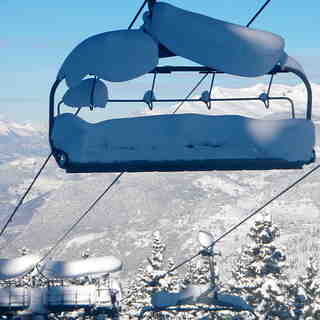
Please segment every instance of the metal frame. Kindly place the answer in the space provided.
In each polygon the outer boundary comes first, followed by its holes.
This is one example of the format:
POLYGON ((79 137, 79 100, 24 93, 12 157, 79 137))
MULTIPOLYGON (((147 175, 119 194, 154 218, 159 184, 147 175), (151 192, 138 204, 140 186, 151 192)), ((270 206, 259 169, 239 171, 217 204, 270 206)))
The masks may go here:
POLYGON ((0 314, 5 314, 23 310, 27 309, 29 307, 31 299, 30 295, 30 291, 28 288, 22 287, 18 287, 10 286, 8 287, 3 287, 0 289, 5 289, 8 291, 7 294, 0 292, 0 297, 8 298, 8 303, 6 303, 0 302, 0 314), (19 293, 14 292, 15 289, 21 290, 23 292, 19 293))

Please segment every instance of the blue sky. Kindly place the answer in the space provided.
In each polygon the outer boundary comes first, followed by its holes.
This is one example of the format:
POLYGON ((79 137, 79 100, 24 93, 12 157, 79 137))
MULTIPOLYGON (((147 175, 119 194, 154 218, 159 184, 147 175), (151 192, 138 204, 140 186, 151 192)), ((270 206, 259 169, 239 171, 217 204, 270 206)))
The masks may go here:
MULTIPOLYGON (((89 36, 102 32, 126 28, 132 19, 142 2, 137 0, 126 1, 106 0, 85 1, 79 0, 66 0, 45 1, 41 0, 25 1, 0 0, 1 23, 0 46, 1 75, 0 80, 0 113, 12 119, 46 121, 48 112, 48 96, 50 88, 63 61, 69 52, 79 43, 89 36)), ((286 39, 286 51, 301 61, 309 77, 313 82, 320 83, 320 70, 319 66, 320 56, 320 20, 320 0, 297 1, 283 0, 273 0, 252 26, 279 34, 286 39)), ((172 4, 185 9, 201 13, 232 22, 245 25, 265 0, 222 0, 218 1, 208 0, 167 0, 172 4)), ((123 89, 121 93, 121 86, 117 91, 125 96, 140 88, 138 84, 149 79, 139 81, 130 88, 123 89)), ((232 86, 234 82, 223 79, 218 85, 232 86)), ((170 90, 181 89, 178 84, 166 84, 170 90)), ((184 80, 179 85, 184 88, 184 80)), ((142 96, 144 92, 139 92, 138 97, 142 96)), ((137 22, 136 26, 140 25, 141 21, 137 22)), ((189 84, 190 88, 195 80, 189 84)))

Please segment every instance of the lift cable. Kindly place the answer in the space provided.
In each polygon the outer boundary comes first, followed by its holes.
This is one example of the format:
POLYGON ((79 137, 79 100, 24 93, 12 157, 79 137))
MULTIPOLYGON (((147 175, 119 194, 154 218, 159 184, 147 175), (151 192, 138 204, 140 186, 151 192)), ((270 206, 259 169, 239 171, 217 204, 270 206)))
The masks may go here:
MULTIPOLYGON (((163 274, 158 276, 152 281, 146 285, 155 285, 160 279, 164 278, 168 275, 191 261, 202 254, 205 250, 209 250, 216 244, 228 235, 237 229, 243 224, 253 217, 277 199, 301 182, 310 175, 320 168, 320 164, 310 170, 301 177, 277 194, 268 201, 254 211, 245 218, 231 228, 215 240, 214 240, 212 244, 205 248, 204 248, 192 256, 175 266, 163 274)), ((132 293, 124 298, 120 301, 126 300, 131 297, 132 293)))
POLYGON ((120 178, 124 173, 125 172, 120 172, 116 177, 96 199, 82 215, 74 222, 71 226, 57 241, 43 257, 39 260, 38 264, 45 260, 49 255, 53 253, 55 249, 59 246, 60 243, 66 239, 66 238, 73 230, 89 213, 94 207, 106 194, 115 184, 120 178))
MULTIPOLYGON (((34 184, 48 163, 50 159, 53 154, 53 152, 51 152, 47 157, 43 163, 41 167, 33 179, 31 183, 28 187, 10 216, 9 217, 6 223, 2 229, 0 233, 0 238, 5 231, 10 223, 11 221, 12 223, 13 218, 20 207, 23 203, 24 200, 28 194, 31 190, 34 184)), ((78 115, 81 109, 81 108, 82 107, 78 108, 74 114, 74 115, 78 115)), ((10 247, 10 242, 9 245, 10 247)))
MULTIPOLYGON (((112 182, 104 191, 90 206, 77 220, 60 238, 51 249, 47 252, 45 256, 44 255, 38 263, 38 264, 45 260, 58 246, 72 231, 89 213, 93 208, 104 196, 120 178, 125 172, 122 172, 118 174, 118 175, 112 182)), ((128 29, 131 29, 136 20, 145 6, 149 0, 145 0, 139 9, 129 26, 128 29)), ((50 158, 52 154, 51 152, 50 156, 50 158)))
POLYGON ((181 103, 180 101, 180 103, 174 111, 173 114, 175 114, 183 105, 186 101, 194 92, 200 85, 203 81, 208 75, 210 73, 206 73, 199 81, 189 93, 181 103))
MULTIPOLYGON (((301 177, 277 194, 268 201, 258 208, 237 224, 231 228, 214 241, 211 245, 205 248, 205 250, 207 250, 211 248, 217 243, 241 226, 243 224, 253 217, 269 205, 287 192, 301 182, 310 175, 320 168, 320 164, 310 170, 301 177)), ((184 261, 178 265, 169 270, 167 273, 160 277, 164 277, 170 273, 171 273, 185 264, 189 262, 199 255, 204 251, 202 250, 190 258, 184 261)))
POLYGON ((43 170, 46 166, 50 159, 52 155, 52 153, 50 153, 45 160, 42 165, 40 169, 35 176, 32 181, 23 195, 20 199, 18 203, 4 225, 0 232, 0 237, 1 237, 7 228, 8 226, 12 221, 16 213, 20 207, 36 181, 40 175, 43 170))
POLYGON ((134 24, 140 14, 145 6, 147 4, 148 0, 145 0, 141 6, 133 19, 128 28, 128 30, 130 30, 134 24))
MULTIPOLYGON (((250 20, 247 24, 246 27, 250 27, 250 26, 262 12, 271 1, 272 0, 267 0, 255 14, 250 20)), ((143 9, 149 1, 147 0, 145 0, 141 6, 138 10, 135 16, 131 22, 128 28, 129 29, 131 29, 139 16, 141 13, 143 9)))
POLYGON ((246 27, 250 27, 250 26, 260 14, 271 1, 272 0, 267 0, 263 5, 256 13, 247 24, 246 27))

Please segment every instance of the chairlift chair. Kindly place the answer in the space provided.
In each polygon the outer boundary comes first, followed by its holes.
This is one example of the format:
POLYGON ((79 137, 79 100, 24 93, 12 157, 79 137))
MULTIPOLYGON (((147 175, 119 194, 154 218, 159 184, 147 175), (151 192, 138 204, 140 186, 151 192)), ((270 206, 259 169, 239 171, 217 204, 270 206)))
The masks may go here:
POLYGON ((50 93, 49 139, 52 152, 59 166, 69 173, 108 172, 187 171, 218 170, 254 170, 299 168, 314 161, 315 128, 312 122, 312 93, 311 86, 300 64, 284 52, 284 40, 279 36, 269 32, 248 28, 177 8, 167 3, 148 0, 149 10, 144 13, 144 23, 140 29, 111 31, 93 36, 80 43, 67 57, 59 71, 50 93), (160 102, 201 102, 210 110, 214 101, 260 101, 267 109, 272 100, 282 100, 287 102, 291 111, 288 119, 276 120, 254 119, 237 115, 213 115, 195 114, 182 114, 156 115, 106 120, 93 124, 79 117, 79 111, 86 106, 92 110, 105 107, 107 103, 144 103, 152 110, 160 102), (155 84, 160 75, 172 73, 199 73, 211 76, 210 87, 197 98, 156 99, 155 84), (213 94, 214 80, 218 74, 229 74, 245 77, 270 76, 268 91, 256 97, 236 98, 215 98, 213 94), (271 95, 270 90, 274 77, 280 73, 292 73, 302 81, 307 91, 305 117, 296 119, 294 103, 289 97, 271 95), (108 83, 131 80, 149 73, 153 74, 153 83, 141 99, 113 99, 108 91, 108 83), (173 55, 183 57, 199 64, 199 66, 158 66, 159 59, 173 55), (55 99, 57 88, 63 80, 69 88, 56 106, 55 99), (76 107, 76 113, 62 112, 61 106, 76 107))
POLYGON ((144 315, 149 312, 154 312, 156 313, 165 311, 170 312, 170 311, 179 312, 200 311, 215 312, 226 311, 237 312, 246 311, 252 313, 254 316, 254 311, 252 307, 240 297, 235 295, 220 293, 215 281, 215 274, 213 258, 216 254, 214 251, 214 238, 212 234, 206 231, 199 231, 198 236, 198 240, 202 248, 201 255, 209 259, 211 283, 199 285, 190 285, 180 292, 175 293, 164 291, 159 291, 154 293, 151 298, 151 306, 147 306, 142 309, 138 318, 143 319, 144 315))
POLYGON ((38 261, 39 261, 39 257, 34 255, 24 255, 24 256, 8 259, 0 259, 0 281, 3 281, 2 286, 0 284, 0 314, 8 317, 16 315, 20 311, 27 310, 31 303, 31 299, 30 288, 26 288, 25 286, 17 286, 16 280, 20 279, 31 272, 35 267, 38 261))

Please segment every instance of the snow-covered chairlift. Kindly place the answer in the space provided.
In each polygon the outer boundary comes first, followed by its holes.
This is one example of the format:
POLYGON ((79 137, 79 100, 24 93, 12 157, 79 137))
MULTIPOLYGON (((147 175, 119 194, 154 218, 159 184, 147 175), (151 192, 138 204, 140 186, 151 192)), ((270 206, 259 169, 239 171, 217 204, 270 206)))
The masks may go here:
POLYGON ((10 259, 0 259, 0 281, 3 282, 3 287, 0 283, 0 314, 5 315, 12 315, 19 311, 25 310, 29 307, 31 299, 30 292, 29 288, 16 286, 16 281, 29 273, 34 269, 40 258, 34 255, 27 255, 19 257, 10 259))
POLYGON ((152 11, 144 13, 144 25, 139 30, 123 30, 107 32, 88 38, 77 46, 64 61, 50 94, 49 142, 54 156, 59 166, 69 172, 100 172, 179 171, 300 168, 304 165, 314 161, 315 130, 312 121, 312 93, 310 84, 300 64, 284 52, 284 39, 269 32, 251 29, 177 8, 164 2, 150 1, 152 11), (170 102, 187 101, 204 102, 210 109, 212 101, 261 101, 268 109, 270 100, 286 100, 291 107, 291 118, 280 120, 268 120, 254 119, 237 115, 172 114, 108 120, 93 124, 79 118, 78 113, 83 106, 93 109, 113 102, 144 103, 152 109, 155 102, 170 102), (174 72, 196 72, 212 74, 211 90, 203 92, 199 99, 157 99, 154 90, 157 75, 174 72), (247 77, 271 75, 268 91, 257 97, 220 99, 212 97, 214 75, 224 73, 247 77), (289 98, 270 96, 270 88, 274 74, 290 72, 299 77, 305 85, 307 94, 305 119, 296 119, 293 101, 289 98), (116 82, 131 80, 147 73, 155 74, 151 90, 147 91, 142 99, 110 99, 105 81, 116 82), (200 64, 194 67, 176 66, 157 66, 158 59, 170 55, 178 55, 200 64), (64 79, 69 89, 56 107, 55 94, 59 85, 64 79), (61 104, 78 109, 75 114, 61 112, 61 104))
POLYGON ((114 256, 107 256, 103 257, 90 257, 85 259, 69 261, 51 261, 46 264, 41 271, 45 277, 52 280, 53 284, 48 286, 47 291, 46 306, 49 311, 54 312, 70 311, 83 309, 87 312, 92 312, 93 310, 97 313, 101 313, 116 312, 121 299, 121 288, 117 281, 110 279, 103 285, 90 284, 78 285, 67 285, 66 282, 85 277, 98 278, 121 270, 122 266, 122 262, 114 256), (61 280, 65 283, 57 286, 57 280, 61 280))
POLYGON ((247 311, 254 314, 254 310, 245 300, 238 296, 220 293, 215 282, 216 277, 214 267, 214 256, 218 254, 214 252, 214 238, 212 234, 206 231, 201 230, 198 234, 198 240, 201 246, 201 255, 208 258, 209 262, 211 278, 211 282, 207 284, 197 285, 190 285, 180 292, 174 293, 163 291, 159 291, 154 293, 151 298, 151 306, 147 306, 142 309, 140 313, 140 318, 142 319, 145 313, 150 312, 175 311, 179 312, 198 311, 207 311, 211 312, 228 311, 236 312, 247 311))
POLYGON ((11 315, 19 311, 25 310, 29 307, 30 303, 30 292, 29 288, 21 287, 7 287, 5 288, 0 288, 0 314, 2 315, 11 314, 11 315))
POLYGON ((212 288, 210 284, 206 285, 197 285, 189 286, 181 292, 175 293, 171 293, 163 291, 157 292, 152 296, 151 302, 152 306, 147 306, 143 308, 140 314, 140 318, 142 319, 145 313, 150 312, 173 311, 183 312, 194 311, 212 311, 210 312, 229 311, 236 312, 247 311, 253 313, 253 308, 240 297, 238 296, 227 294, 220 294, 216 292, 214 288, 212 288))

